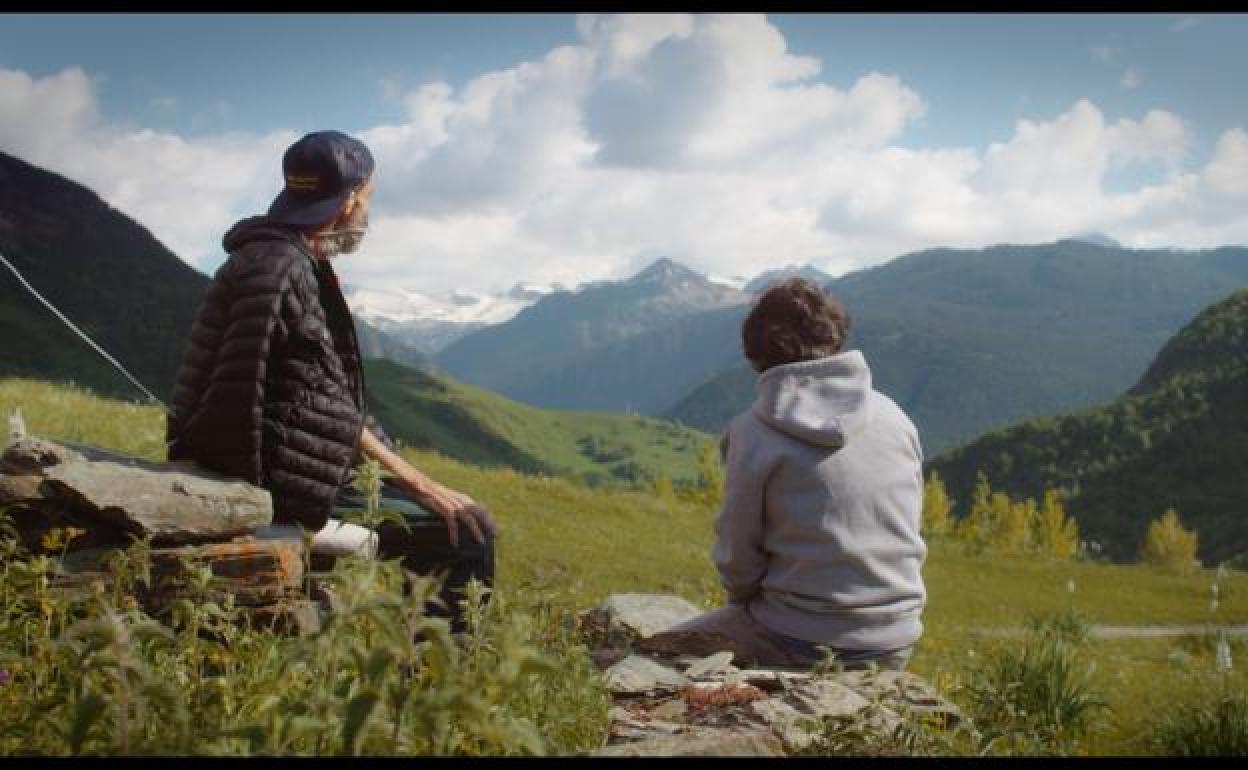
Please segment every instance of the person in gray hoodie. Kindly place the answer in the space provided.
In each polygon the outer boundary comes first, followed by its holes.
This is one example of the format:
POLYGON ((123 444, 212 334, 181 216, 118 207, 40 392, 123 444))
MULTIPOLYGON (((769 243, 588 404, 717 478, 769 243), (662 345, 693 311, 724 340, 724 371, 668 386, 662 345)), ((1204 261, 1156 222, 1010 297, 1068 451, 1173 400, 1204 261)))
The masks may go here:
POLYGON ((729 604, 671 629, 689 639, 707 634, 728 642, 738 657, 764 665, 813 666, 827 648, 847 670, 873 663, 883 668, 902 670, 922 632, 921 615, 927 596, 921 572, 927 549, 919 534, 922 499, 922 452, 917 430, 905 413, 888 397, 873 388, 870 370, 861 351, 841 349, 851 324, 842 305, 810 281, 794 277, 769 288, 756 301, 742 327, 744 353, 759 374, 756 402, 731 422, 720 445, 725 464, 724 500, 715 524, 713 556, 729 604))

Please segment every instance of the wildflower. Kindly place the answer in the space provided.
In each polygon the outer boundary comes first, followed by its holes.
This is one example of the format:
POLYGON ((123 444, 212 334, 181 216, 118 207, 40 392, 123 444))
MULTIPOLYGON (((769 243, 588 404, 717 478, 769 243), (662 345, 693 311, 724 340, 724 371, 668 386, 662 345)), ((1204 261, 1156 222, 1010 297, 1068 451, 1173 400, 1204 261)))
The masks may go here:
POLYGON ((1219 672, 1226 674, 1230 672, 1232 668, 1232 664, 1230 646, 1224 637, 1219 639, 1216 650, 1216 665, 1219 672))
POLYGON ((6 684, 11 678, 11 674, 6 670, 0 670, 0 685, 6 684))
POLYGON ((1066 585, 1067 593, 1074 594, 1076 590, 1076 586, 1075 582, 1072 577, 1070 580, 1069 578, 1066 585))

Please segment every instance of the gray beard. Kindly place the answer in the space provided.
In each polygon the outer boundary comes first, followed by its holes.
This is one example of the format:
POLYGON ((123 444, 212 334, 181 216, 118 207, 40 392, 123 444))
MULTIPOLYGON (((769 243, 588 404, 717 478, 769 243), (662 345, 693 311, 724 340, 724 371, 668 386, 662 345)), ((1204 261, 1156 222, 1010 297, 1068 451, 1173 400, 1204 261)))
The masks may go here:
POLYGON ((339 255, 352 253, 358 250, 366 233, 366 228, 346 228, 346 229, 330 231, 320 234, 316 238, 320 246, 320 252, 322 256, 327 258, 339 255))

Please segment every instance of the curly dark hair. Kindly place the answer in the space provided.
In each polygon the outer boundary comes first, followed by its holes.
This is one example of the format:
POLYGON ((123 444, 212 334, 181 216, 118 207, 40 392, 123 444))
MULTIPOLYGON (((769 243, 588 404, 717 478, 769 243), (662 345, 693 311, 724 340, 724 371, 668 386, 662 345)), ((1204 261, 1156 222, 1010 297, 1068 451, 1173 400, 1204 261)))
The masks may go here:
POLYGON ((761 373, 775 366, 826 357, 839 352, 850 330, 851 321, 844 305, 811 281, 800 277, 792 277, 770 286, 758 297, 742 325, 743 352, 756 371, 761 373))

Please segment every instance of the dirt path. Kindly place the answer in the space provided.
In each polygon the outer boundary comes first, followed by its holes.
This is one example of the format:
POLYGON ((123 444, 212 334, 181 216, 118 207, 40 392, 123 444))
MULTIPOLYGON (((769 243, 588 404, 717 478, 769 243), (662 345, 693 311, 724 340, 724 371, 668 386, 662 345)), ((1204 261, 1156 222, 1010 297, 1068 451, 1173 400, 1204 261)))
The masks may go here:
MULTIPOLYGON (((1112 625, 1094 624, 1090 626, 1090 637, 1100 639, 1137 638, 1159 638, 1181 636, 1193 634, 1211 634, 1223 632, 1229 636, 1248 636, 1248 624, 1224 625, 1218 626, 1201 623, 1199 624, 1152 625, 1112 625)), ((1005 627, 987 630, 986 633, 993 636, 1022 636, 1029 630, 1022 627, 1005 627)))
POLYGON ((1119 638, 1154 638, 1178 636, 1193 634, 1213 634, 1220 631, 1230 636, 1241 636, 1248 635, 1248 624, 1217 626, 1206 624, 1159 625, 1130 626, 1093 624, 1090 631, 1092 637, 1108 639, 1119 638))

